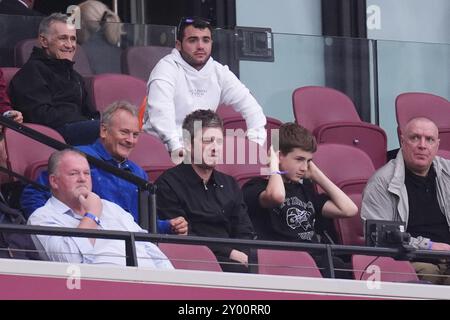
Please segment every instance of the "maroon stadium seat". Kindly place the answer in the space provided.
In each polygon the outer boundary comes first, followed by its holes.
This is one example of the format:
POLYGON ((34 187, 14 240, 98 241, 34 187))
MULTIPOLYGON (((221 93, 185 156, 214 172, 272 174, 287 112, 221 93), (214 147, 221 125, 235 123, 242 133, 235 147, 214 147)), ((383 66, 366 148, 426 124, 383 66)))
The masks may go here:
POLYGON ((322 276, 319 269, 311 256, 307 252, 297 251, 257 249, 258 263, 258 274, 281 275, 312 277, 321 278, 322 276))
MULTIPOLYGON (((56 150, 50 147, 28 137, 11 129, 7 128, 5 130, 5 145, 7 156, 7 163, 9 169, 30 179, 35 180, 41 172, 46 169, 49 156, 56 150)), ((64 139, 58 132, 51 128, 42 125, 25 123, 26 126, 52 138, 61 142, 65 143, 64 139)))
POLYGON ((94 105, 98 111, 102 112, 112 103, 119 100, 124 100, 130 102, 138 108, 143 98, 146 94, 146 83, 142 80, 128 75, 118 74, 100 74, 92 77, 85 82, 88 84, 90 94, 94 105))
POLYGON ((397 129, 398 136, 400 141, 401 130, 408 121, 413 118, 422 116, 430 119, 436 124, 439 130, 440 142, 439 149, 450 150, 450 102, 444 98, 430 93, 414 92, 409 92, 398 95, 395 102, 396 109, 397 129))
MULTIPOLYGON (((313 161, 326 175, 352 199, 360 209, 361 203, 362 193, 368 180, 374 173, 375 169, 371 160, 366 153, 354 147, 340 144, 323 144, 318 146, 317 152, 314 154, 313 161)), ((359 214, 350 218, 335 219, 334 222, 337 233, 339 243, 346 245, 364 245, 364 237, 362 221, 359 214)))
POLYGON ((165 146, 159 138, 148 133, 142 132, 139 136, 138 142, 128 158, 133 161, 143 168, 147 173, 151 181, 155 181, 164 171, 174 166, 169 154, 165 146))
POLYGON ((159 243, 159 247, 161 250, 170 260, 175 269, 201 270, 204 271, 217 271, 221 272, 222 270, 213 252, 207 247, 203 245, 191 245, 181 244, 163 243, 159 243))
POLYGON ((381 257, 361 255, 352 255, 352 261, 354 273, 354 278, 357 280, 366 280, 370 277, 373 277, 375 269, 370 268, 371 265, 379 268, 380 274, 379 281, 392 282, 418 282, 419 280, 414 268, 409 261, 397 261, 390 257, 381 257))
POLYGON ((171 52, 173 48, 169 47, 153 46, 136 46, 127 48, 122 54, 122 67, 123 73, 128 74, 141 79, 147 81, 151 72, 160 59, 171 52))
POLYGON ((296 89, 292 95, 294 113, 296 122, 309 130, 316 136, 318 143, 337 143, 351 145, 360 149, 367 153, 373 161, 375 168, 379 168, 386 163, 387 143, 387 138, 384 130, 375 125, 361 121, 357 113, 354 105, 350 98, 341 92, 331 88, 315 86, 309 86, 296 89))
POLYGON ((10 67, 3 67, 1 68, 3 75, 3 77, 6 83, 6 88, 8 88, 10 80, 11 80, 20 68, 10 67))

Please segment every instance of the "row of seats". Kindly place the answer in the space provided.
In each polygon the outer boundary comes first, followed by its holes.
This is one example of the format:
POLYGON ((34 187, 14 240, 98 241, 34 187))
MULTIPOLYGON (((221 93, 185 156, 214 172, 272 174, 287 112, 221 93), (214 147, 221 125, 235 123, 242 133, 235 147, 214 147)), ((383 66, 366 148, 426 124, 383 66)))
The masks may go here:
MULTIPOLYGON (((258 274, 298 276, 321 278, 322 275, 313 258, 307 252, 265 249, 257 249, 258 269, 258 274)), ((370 266, 374 265, 378 267, 380 271, 380 281, 401 282, 415 282, 419 281, 414 269, 410 262, 406 261, 398 261, 388 257, 377 257, 362 255, 352 255, 352 262, 354 279, 359 280, 366 280, 374 274, 370 266)), ((158 246, 170 260, 176 269, 212 271, 222 271, 220 266, 211 250, 207 247, 202 245, 191 245, 160 243, 158 246)))
MULTIPOLYGON (((130 75, 143 80, 147 81, 152 70, 160 59, 171 52, 172 48, 170 47, 152 46, 134 46, 123 50, 121 57, 121 65, 122 73, 130 75)), ((20 68, 29 58, 34 46, 39 46, 37 39, 26 39, 17 43, 14 50, 15 65, 20 68)), ((88 56, 82 45, 78 44, 74 60, 75 62, 74 69, 84 76, 90 76, 94 73, 91 68, 88 56)))

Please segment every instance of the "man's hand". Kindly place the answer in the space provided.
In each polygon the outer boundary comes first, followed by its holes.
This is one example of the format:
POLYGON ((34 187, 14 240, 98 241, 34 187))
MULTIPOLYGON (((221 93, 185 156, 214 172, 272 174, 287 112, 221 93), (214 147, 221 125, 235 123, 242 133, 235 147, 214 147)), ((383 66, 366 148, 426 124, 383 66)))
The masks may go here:
POLYGON ((13 115, 12 119, 17 122, 20 123, 24 122, 23 121, 23 116, 21 112, 16 110, 11 110, 11 114, 13 115))
POLYGON ((269 162, 271 173, 278 171, 279 171, 279 151, 275 151, 273 147, 273 145, 271 145, 269 150, 269 154, 270 164, 269 162))
POLYGON ((317 182, 317 179, 321 173, 323 175, 322 171, 319 169, 313 161, 310 161, 308 164, 308 169, 304 177, 310 179, 315 182, 317 182))
POLYGON ((248 266, 248 256, 244 253, 240 251, 233 249, 230 253, 229 259, 230 257, 230 259, 238 262, 245 265, 246 266, 248 266))
POLYGON ((91 213, 98 217, 100 217, 102 213, 102 209, 103 205, 99 196, 92 192, 90 192, 86 195, 84 195, 80 194, 78 198, 82 207, 83 211, 91 213))
POLYGON ((177 148, 179 149, 172 150, 170 153, 171 159, 173 163, 177 165, 181 163, 184 159, 184 157, 186 153, 184 149, 185 148, 177 148))
POLYGON ((174 218, 170 220, 169 221, 173 233, 180 235, 187 235, 188 233, 188 223, 185 219, 184 217, 180 216, 181 217, 174 218))

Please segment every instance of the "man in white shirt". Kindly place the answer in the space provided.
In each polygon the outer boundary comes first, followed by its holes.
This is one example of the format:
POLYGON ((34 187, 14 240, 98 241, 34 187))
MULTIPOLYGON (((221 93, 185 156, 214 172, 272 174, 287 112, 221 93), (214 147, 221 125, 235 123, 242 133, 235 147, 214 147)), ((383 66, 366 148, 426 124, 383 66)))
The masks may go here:
MULTIPOLYGON (((29 218, 28 224, 33 225, 89 229, 98 229, 137 232, 146 232, 134 222, 133 217, 116 204, 99 198, 92 190, 92 184, 89 165, 84 155, 78 151, 70 150, 64 150, 53 153, 49 160, 48 169, 50 187, 53 195, 44 206, 36 210, 29 218)), ((125 250, 125 241, 119 240, 39 235, 37 238, 44 248, 50 260, 75 263, 105 264, 126 265, 125 250)), ((149 242, 136 242, 136 249, 139 266, 161 269, 174 269, 166 256, 153 244, 149 242)))
POLYGON ((164 57, 155 67, 150 75, 148 82, 148 98, 143 129, 149 132, 156 133, 167 146, 174 160, 181 160, 184 153, 182 138, 182 123, 185 117, 192 112, 199 109, 210 109, 215 111, 220 104, 232 106, 236 111, 241 113, 247 124, 247 136, 252 140, 262 145, 266 139, 266 133, 265 128, 266 120, 261 107, 249 91, 227 67, 213 60, 211 56, 212 44, 212 28, 209 21, 197 17, 192 18, 183 18, 179 23, 176 45, 171 54, 164 57))

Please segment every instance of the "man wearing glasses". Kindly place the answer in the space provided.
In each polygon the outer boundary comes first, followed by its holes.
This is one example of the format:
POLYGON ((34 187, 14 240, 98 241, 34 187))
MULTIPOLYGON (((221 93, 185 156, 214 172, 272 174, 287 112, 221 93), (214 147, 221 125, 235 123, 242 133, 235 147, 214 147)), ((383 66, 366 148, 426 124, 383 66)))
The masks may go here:
POLYGON ((214 111, 221 104, 229 105, 242 114, 247 124, 247 136, 254 141, 263 144, 266 138, 265 126, 266 120, 261 107, 249 91, 227 67, 217 62, 211 57, 212 43, 212 28, 210 22, 201 18, 196 17, 192 18, 183 18, 178 26, 176 48, 156 65, 151 74, 148 83, 148 98, 143 129, 149 132, 156 132, 169 149, 174 160, 181 160, 185 152, 182 139, 182 123, 187 114, 198 109, 210 109, 214 111))
MULTIPOLYGON (((400 151, 395 159, 389 162, 377 171, 369 181, 364 191, 361 212, 362 217, 366 219, 401 221, 406 224, 407 232, 412 235, 410 245, 418 249, 433 250, 450 250, 450 233, 449 229, 450 213, 450 161, 436 155, 439 145, 438 128, 431 120, 421 117, 410 119, 402 130, 400 151)), ((435 259, 426 261, 422 259, 413 263, 420 278, 438 284, 450 284, 450 277, 441 275, 449 274, 450 269, 447 264, 435 259)))

